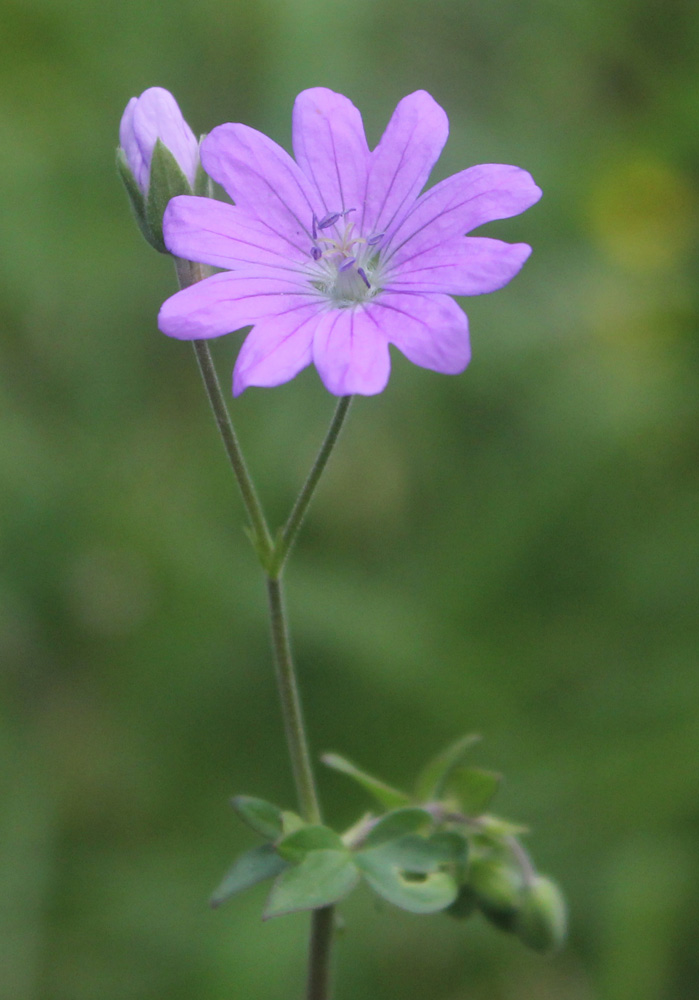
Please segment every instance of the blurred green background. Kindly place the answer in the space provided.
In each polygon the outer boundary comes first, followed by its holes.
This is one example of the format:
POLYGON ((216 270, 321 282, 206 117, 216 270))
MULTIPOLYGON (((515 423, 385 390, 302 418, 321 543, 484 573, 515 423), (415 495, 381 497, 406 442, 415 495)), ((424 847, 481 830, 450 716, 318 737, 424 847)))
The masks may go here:
MULTIPOLYGON (((301 996, 306 917, 260 923, 263 889, 214 914, 206 899, 236 852, 252 844, 226 803, 238 791, 294 805, 270 663, 262 581, 242 528, 241 505, 214 428, 189 346, 163 338, 154 325, 159 304, 176 288, 172 266, 140 240, 113 166, 118 124, 128 98, 155 84, 170 88, 197 133, 229 120, 250 123, 289 147, 292 99, 304 87, 323 84, 346 94, 361 108, 373 144, 401 96, 424 87, 446 108, 453 128, 433 181, 475 162, 511 162, 532 170, 545 198, 524 216, 487 227, 487 233, 535 247, 525 270, 505 291, 467 302, 475 359, 463 377, 443 377, 413 367, 398 355, 385 393, 358 401, 287 573, 290 611, 314 751, 337 749, 396 784, 407 784, 424 757, 465 731, 485 735, 473 760, 506 773, 498 811, 531 825, 532 855, 565 886, 571 905, 571 944, 554 960, 541 959, 484 924, 382 911, 362 892, 345 907, 347 929, 336 952, 337 1000, 682 1000, 695 997, 699 971, 699 672, 697 668, 697 178, 699 171, 699 8, 682 0, 354 0, 197 1, 5 0, 0 17, 0 184, 2 207, 0 451, 2 486, 0 810, 0 1000, 218 1000, 301 996)), ((333 403, 312 369, 279 390, 249 390, 231 408, 272 520, 283 518, 330 418, 333 403)), ((327 817, 347 825, 367 804, 344 778, 327 771, 319 775, 327 817)), ((233 335, 213 345, 226 384, 241 337, 233 335)))

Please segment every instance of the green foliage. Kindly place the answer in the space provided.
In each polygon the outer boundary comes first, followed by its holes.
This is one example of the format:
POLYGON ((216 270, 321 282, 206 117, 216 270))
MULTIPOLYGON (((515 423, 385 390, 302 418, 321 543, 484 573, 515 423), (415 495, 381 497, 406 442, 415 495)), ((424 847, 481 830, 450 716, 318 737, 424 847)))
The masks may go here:
POLYGON ((449 746, 428 762, 418 776, 415 786, 415 798, 419 801, 429 801, 441 797, 451 773, 468 756, 471 749, 480 739, 479 735, 471 734, 462 737, 449 746))
POLYGON ((232 805, 238 815, 249 827, 262 836, 273 840, 282 835, 284 829, 283 812, 276 806, 261 799, 242 795, 232 798, 232 805))
POLYGON ((307 852, 299 863, 283 872, 275 882, 264 912, 264 919, 297 911, 320 908, 337 903, 350 893, 359 880, 359 873, 348 850, 318 849, 307 852))
POLYGON ((327 753, 322 756, 322 762, 328 766, 350 777, 365 790, 369 792, 382 806, 389 809, 408 804, 411 798, 404 793, 392 788, 380 780, 359 769, 349 761, 337 754, 327 753))
POLYGON ((277 876, 287 868, 287 863, 275 850, 273 844, 265 843, 249 850, 239 856, 211 897, 211 906, 216 908, 233 896, 263 881, 277 876))
POLYGON ((335 754, 323 759, 390 807, 381 815, 366 814, 341 835, 323 824, 307 824, 295 814, 285 812, 265 800, 239 795, 232 801, 241 820, 271 841, 240 857, 213 898, 216 904, 274 874, 278 874, 264 909, 264 918, 324 907, 341 902, 362 879, 380 898, 407 912, 424 915, 443 911, 462 920, 478 909, 496 928, 516 932, 524 944, 539 952, 555 951, 562 944, 566 931, 565 903, 558 887, 550 880, 537 875, 524 849, 514 837, 518 826, 483 813, 498 788, 500 777, 493 772, 460 763, 475 740, 469 736, 451 745, 423 769, 415 788, 421 793, 432 790, 429 804, 401 804, 409 798, 335 754), (273 868, 272 857, 282 866, 279 874, 273 868), (445 795, 443 801, 433 797, 438 791, 445 795))

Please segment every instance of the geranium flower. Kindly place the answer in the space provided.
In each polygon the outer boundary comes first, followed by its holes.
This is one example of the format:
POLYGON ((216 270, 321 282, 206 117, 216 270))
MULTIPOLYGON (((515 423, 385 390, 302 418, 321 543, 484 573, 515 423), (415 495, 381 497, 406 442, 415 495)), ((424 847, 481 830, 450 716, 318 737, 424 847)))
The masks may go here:
POLYGON ((161 308, 158 325, 165 334, 182 339, 213 338, 252 324, 236 361, 233 383, 234 396, 249 386, 274 386, 288 381, 312 362, 328 390, 337 395, 378 393, 386 386, 390 369, 389 343, 415 364, 450 375, 463 371, 470 358, 467 317, 450 296, 483 294, 503 287, 520 269, 532 250, 528 245, 464 235, 483 223, 516 215, 535 203, 542 194, 528 173, 514 166, 488 164, 465 169, 419 195, 446 141, 449 124, 444 110, 423 90, 407 96, 398 105, 376 149, 368 149, 360 113, 347 98, 322 87, 302 92, 296 99, 293 116, 294 159, 265 135, 242 124, 225 124, 214 129, 201 144, 202 165, 233 199, 234 205, 196 197, 177 197, 170 202, 163 221, 166 247, 177 256, 226 270, 174 294, 161 308))

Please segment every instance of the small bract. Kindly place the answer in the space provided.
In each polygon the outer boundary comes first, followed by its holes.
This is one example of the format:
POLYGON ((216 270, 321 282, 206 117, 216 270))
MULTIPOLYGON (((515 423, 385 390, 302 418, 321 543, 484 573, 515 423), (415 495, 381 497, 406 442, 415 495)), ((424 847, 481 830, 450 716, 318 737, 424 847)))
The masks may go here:
POLYGON ((527 245, 464 235, 484 223, 522 213, 542 195, 527 172, 514 166, 492 164, 470 167, 420 194, 448 136, 446 112, 424 90, 413 93, 399 103, 380 142, 372 152, 367 144, 360 113, 347 98, 322 87, 304 91, 296 99, 293 116, 294 159, 265 135, 243 124, 225 124, 213 130, 201 144, 203 169, 230 195, 235 205, 194 197, 178 197, 168 204, 163 226, 165 245, 176 256, 226 270, 171 296, 160 309, 159 326, 164 333, 180 339, 212 338, 251 325, 235 365, 233 391, 236 396, 249 386, 273 386, 286 382, 313 362, 328 390, 335 395, 376 394, 385 388, 390 372, 389 344, 395 345, 412 363, 447 374, 463 372, 470 358, 467 317, 450 296, 483 294, 503 287, 519 271, 532 249, 527 245))

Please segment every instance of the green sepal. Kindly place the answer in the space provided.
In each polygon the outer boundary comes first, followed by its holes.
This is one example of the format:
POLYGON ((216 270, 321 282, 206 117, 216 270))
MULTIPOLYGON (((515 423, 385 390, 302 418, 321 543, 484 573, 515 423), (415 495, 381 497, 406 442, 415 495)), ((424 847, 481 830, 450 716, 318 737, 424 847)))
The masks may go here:
POLYGON ((253 848, 238 857, 221 882, 211 897, 210 904, 214 908, 218 907, 228 899, 237 894, 261 882, 279 875, 289 866, 276 852, 272 844, 266 843, 253 848))
POLYGON ((144 196, 133 175, 123 149, 118 146, 116 154, 116 162, 117 170, 126 190, 134 217, 145 239, 151 244, 151 237, 146 218, 146 210, 144 196))
POLYGON ((433 825, 433 819, 429 812, 419 807, 406 806, 390 811, 379 819, 373 826, 362 842, 362 848, 376 847, 385 842, 395 840, 403 835, 427 829, 433 825))
POLYGON ((392 842, 357 854, 354 860, 372 889, 383 898, 394 905, 409 912, 424 914, 435 912, 445 909, 453 903, 458 893, 456 882, 448 873, 441 871, 427 847, 417 847, 414 841, 421 841, 424 846, 430 843, 423 838, 410 836, 402 839, 411 843, 392 842))
POLYGON ((502 776, 492 771, 474 767, 457 766, 451 770, 445 783, 445 791, 448 796, 455 799, 461 812, 470 817, 478 817, 484 813, 498 791, 502 776))
POLYGON ((151 237, 150 244, 163 253, 169 253, 163 241, 163 216, 170 200, 179 195, 192 195, 192 188, 171 151, 164 145, 161 139, 157 139, 151 159, 149 189, 146 204, 146 218, 151 237))
MULTIPOLYGON (((197 167, 193 192, 196 196, 213 197, 213 186, 211 178, 207 175, 200 161, 199 160, 197 167)), ((202 140, 206 136, 201 136, 200 141, 200 146, 202 140)))
POLYGON ((559 888, 551 879, 537 875, 525 887, 522 894, 522 902, 515 921, 515 931, 522 942, 533 950, 543 953, 550 953, 559 949, 565 941, 567 930, 567 910, 564 898, 559 888))
POLYGON ((241 795, 233 798, 231 803, 238 816, 244 822, 257 833, 269 840, 275 840, 283 835, 283 812, 278 807, 262 799, 241 795))
POLYGON ((359 880, 359 873, 348 850, 321 849, 308 852, 298 865, 289 868, 281 874, 274 884, 263 915, 263 919, 303 910, 317 909, 335 904, 350 893, 359 880))
POLYGON ((422 802, 437 800, 442 796, 448 778, 452 771, 461 764, 474 744, 480 740, 480 736, 471 734, 460 738, 427 763, 420 772, 416 781, 415 790, 415 797, 417 801, 422 802))
POLYGON ((368 792, 387 809, 392 809, 410 804, 410 797, 401 791, 393 788, 382 781, 361 770, 348 760, 335 753, 325 753, 320 760, 327 766, 348 776, 368 792))
POLYGON ((521 905, 523 884, 521 871, 506 860, 495 857, 474 859, 469 870, 469 883, 475 894, 479 908, 490 921, 502 930, 513 931, 518 911, 521 905))
POLYGON ((347 853, 347 849, 339 835, 331 829, 322 825, 308 825, 300 828, 282 838, 276 845, 276 849, 280 856, 292 864, 299 864, 309 852, 319 850, 334 850, 347 853))

